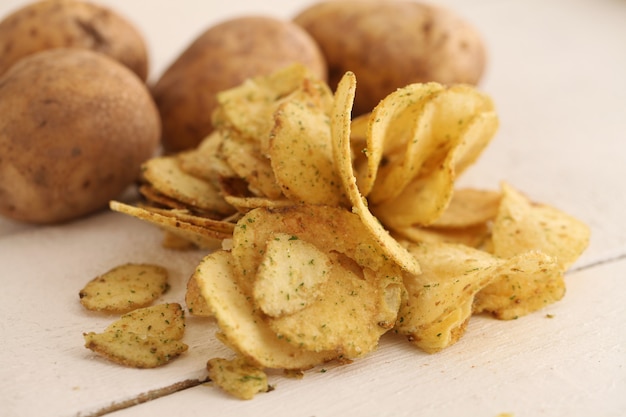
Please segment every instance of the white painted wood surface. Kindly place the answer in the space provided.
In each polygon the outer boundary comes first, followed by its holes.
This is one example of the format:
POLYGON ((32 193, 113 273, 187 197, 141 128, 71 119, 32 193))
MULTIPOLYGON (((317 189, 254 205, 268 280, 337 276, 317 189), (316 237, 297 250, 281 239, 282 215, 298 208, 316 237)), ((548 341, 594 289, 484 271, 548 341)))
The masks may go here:
MULTIPOLYGON (((626 185, 626 0, 448 0, 441 1, 474 22, 484 35, 490 50, 490 64, 482 88, 495 98, 502 125, 495 142, 461 181, 465 184, 494 189, 504 179, 534 197, 588 221, 593 233, 590 247, 567 277, 567 297, 545 310, 513 322, 502 322, 482 317, 474 318, 461 342, 436 355, 425 355, 391 334, 383 339, 379 351, 350 365, 310 371, 301 381, 270 375, 276 390, 246 402, 229 398, 217 390, 201 385, 110 414, 117 417, 233 415, 316 416, 352 415, 367 416, 494 416, 507 412, 517 416, 626 416, 626 278, 626 185)), ((101 330, 114 318, 85 312, 78 303, 78 291, 87 280, 122 262, 156 262, 168 267, 172 275, 172 289, 161 300, 182 302, 185 282, 203 253, 172 253, 160 247, 161 233, 150 226, 116 213, 103 213, 65 226, 35 227, 0 219, 0 350, 0 416, 87 416, 115 403, 121 403, 181 381, 203 378, 206 359, 228 353, 211 335, 215 328, 209 320, 189 319, 185 341, 191 347, 184 356, 162 368, 151 370, 126 369, 101 360, 83 347, 82 332, 101 330)), ((151 0, 147 1, 102 0, 126 15, 142 29, 151 46, 155 78, 196 34, 215 21, 242 13, 261 12, 287 18, 310 1, 245 1, 215 2, 151 0)), ((0 16, 26 2, 22 0, 2 0, 0 16)))

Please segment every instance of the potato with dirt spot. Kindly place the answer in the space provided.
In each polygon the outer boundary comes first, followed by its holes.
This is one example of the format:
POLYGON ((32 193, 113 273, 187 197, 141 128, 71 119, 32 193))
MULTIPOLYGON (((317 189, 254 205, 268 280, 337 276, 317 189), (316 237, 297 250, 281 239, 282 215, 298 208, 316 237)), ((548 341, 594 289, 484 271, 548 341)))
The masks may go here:
POLYGON ((449 10, 437 6, 408 1, 375 1, 336 0, 313 4, 294 17, 294 22, 307 30, 320 46, 329 67, 329 85, 334 89, 342 76, 349 70, 355 73, 359 83, 359 88, 355 98, 354 115, 359 115, 370 111, 385 97, 397 89, 413 83, 420 83, 433 81, 448 85, 459 83, 477 84, 481 78, 486 64, 486 52, 481 37, 471 25, 449 10))
POLYGON ((9 67, 25 56, 47 49, 65 47, 85 48, 102 53, 124 64, 145 81, 147 77, 149 64, 147 48, 143 37, 132 23, 115 11, 97 4, 78 0, 47 0, 29 4, 4 17, 0 23, 0 75, 7 71, 9 67))
POLYGON ((51 223, 67 221, 106 207, 109 201, 118 196, 139 176, 141 164, 156 152, 160 135, 160 122, 158 113, 145 84, 127 68, 104 55, 89 50, 57 48, 48 50, 23 58, 0 77, 0 188, 0 214, 17 220, 34 223, 51 223))
POLYGON ((163 123, 163 143, 166 151, 174 152, 195 147, 213 130, 212 113, 217 106, 216 93, 237 86, 247 79, 261 75, 266 75, 296 62, 303 64, 321 79, 326 79, 326 63, 317 44, 302 28, 289 21, 265 16, 245 16, 224 21, 209 28, 196 39, 173 63, 162 75, 152 89, 163 123))

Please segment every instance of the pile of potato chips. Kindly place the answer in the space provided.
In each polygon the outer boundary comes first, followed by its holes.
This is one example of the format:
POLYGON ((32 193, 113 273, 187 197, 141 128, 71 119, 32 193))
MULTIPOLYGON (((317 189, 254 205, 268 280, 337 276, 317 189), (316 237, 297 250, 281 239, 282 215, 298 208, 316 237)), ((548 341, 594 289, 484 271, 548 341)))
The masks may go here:
POLYGON ((212 378, 237 396, 251 398, 250 389, 233 387, 232 375, 265 391, 257 376, 265 369, 304 370, 332 360, 350 361, 375 350, 381 335, 396 331, 425 352, 436 352, 458 341, 473 314, 486 312, 500 319, 515 319, 561 299, 565 290, 563 274, 588 245, 589 227, 559 210, 532 202, 508 183, 496 191, 455 188, 455 179, 477 159, 496 133, 499 122, 491 99, 471 86, 460 85, 447 87, 434 83, 408 85, 387 96, 371 113, 352 119, 351 112, 356 90, 355 74, 346 73, 335 91, 297 64, 268 76, 256 78, 218 95, 219 107, 214 114, 215 131, 194 150, 155 158, 144 164, 142 193, 146 200, 135 206, 112 201, 110 208, 152 222, 165 230, 167 247, 197 246, 211 249, 189 281, 186 303, 191 314, 216 317, 221 340, 237 353, 236 360, 211 365, 212 378), (256 377, 240 378, 243 367, 256 377))

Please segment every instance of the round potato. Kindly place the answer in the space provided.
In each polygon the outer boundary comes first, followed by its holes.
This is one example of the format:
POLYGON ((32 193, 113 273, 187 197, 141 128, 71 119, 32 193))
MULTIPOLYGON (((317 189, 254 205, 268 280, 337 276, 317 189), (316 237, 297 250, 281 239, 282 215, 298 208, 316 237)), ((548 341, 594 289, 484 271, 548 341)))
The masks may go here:
POLYGON ((73 47, 90 49, 107 55, 127 66, 145 82, 148 74, 148 53, 143 37, 131 23, 114 11, 99 5, 77 0, 47 0, 29 4, 17 10, 0 21, 0 75, 21 58, 33 53, 48 49, 62 47, 73 47))
POLYGON ((66 221, 105 207, 109 200, 117 196, 138 177, 140 164, 156 152, 160 136, 160 123, 158 113, 145 84, 126 67, 102 54, 84 49, 55 48, 27 56, 11 67, 0 79, 0 184, 0 214, 18 220, 35 223, 50 223, 66 221))
POLYGON ((347 70, 355 73, 359 86, 356 96, 353 114, 358 115, 371 111, 382 99, 395 90, 412 83, 433 81, 448 85, 458 83, 477 84, 482 76, 486 61, 486 52, 480 36, 472 26, 448 10, 439 7, 408 1, 366 1, 336 0, 315 4, 303 10, 293 20, 308 31, 320 46, 329 67, 329 84, 333 89, 347 70))
POLYGON ((298 62, 306 66, 317 76, 326 80, 326 64, 317 44, 303 29, 292 22, 264 16, 246 16, 228 20, 211 27, 203 33, 182 53, 164 73, 152 89, 163 123, 163 144, 166 152, 175 152, 194 147, 213 130, 211 118, 216 105, 216 93, 236 86, 251 77, 266 75, 293 63, 298 62))

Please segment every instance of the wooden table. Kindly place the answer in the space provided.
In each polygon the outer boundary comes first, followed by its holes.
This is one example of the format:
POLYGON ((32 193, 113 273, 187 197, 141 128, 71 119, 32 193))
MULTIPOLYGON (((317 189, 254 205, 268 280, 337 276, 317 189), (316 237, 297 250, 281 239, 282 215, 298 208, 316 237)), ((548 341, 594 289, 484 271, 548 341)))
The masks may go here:
MULTIPOLYGON (((626 0, 442 0, 481 30, 489 47, 490 63, 481 88, 494 98, 502 124, 494 143, 462 178, 462 184, 495 190, 501 181, 509 182, 536 200, 551 204, 587 222, 592 230, 591 245, 566 276, 568 290, 564 300, 519 320, 503 322, 484 317, 474 317, 462 341, 438 354, 427 355, 394 335, 384 336, 378 351, 348 366, 330 366, 324 371, 307 372, 301 380, 270 374, 275 390, 249 401, 237 400, 197 382, 204 378, 207 358, 229 354, 213 337, 216 326, 209 320, 189 317, 185 339, 190 351, 169 365, 151 370, 128 369, 103 361, 83 347, 82 332, 101 330, 113 319, 84 311, 78 301, 78 291, 88 280, 118 264, 129 262, 151 262, 166 265, 171 273, 172 288, 163 301, 183 301, 186 281, 204 252, 172 252, 161 248, 161 233, 153 227, 120 214, 105 212, 62 226, 37 227, 0 219, 0 350, 0 415, 9 417, 90 416, 108 408, 116 417, 179 416, 324 416, 347 415, 372 416, 497 416, 504 412, 516 416, 626 416, 626 185, 626 0)), ((152 0, 148 1, 101 0, 125 14, 142 29, 150 45, 153 60, 152 73, 155 78, 199 32, 216 21, 242 13, 260 12, 281 17, 289 17, 310 2, 293 0, 209 2, 152 0)), ((26 2, 20 0, 4 0, 0 5, 0 16, 26 2)))

